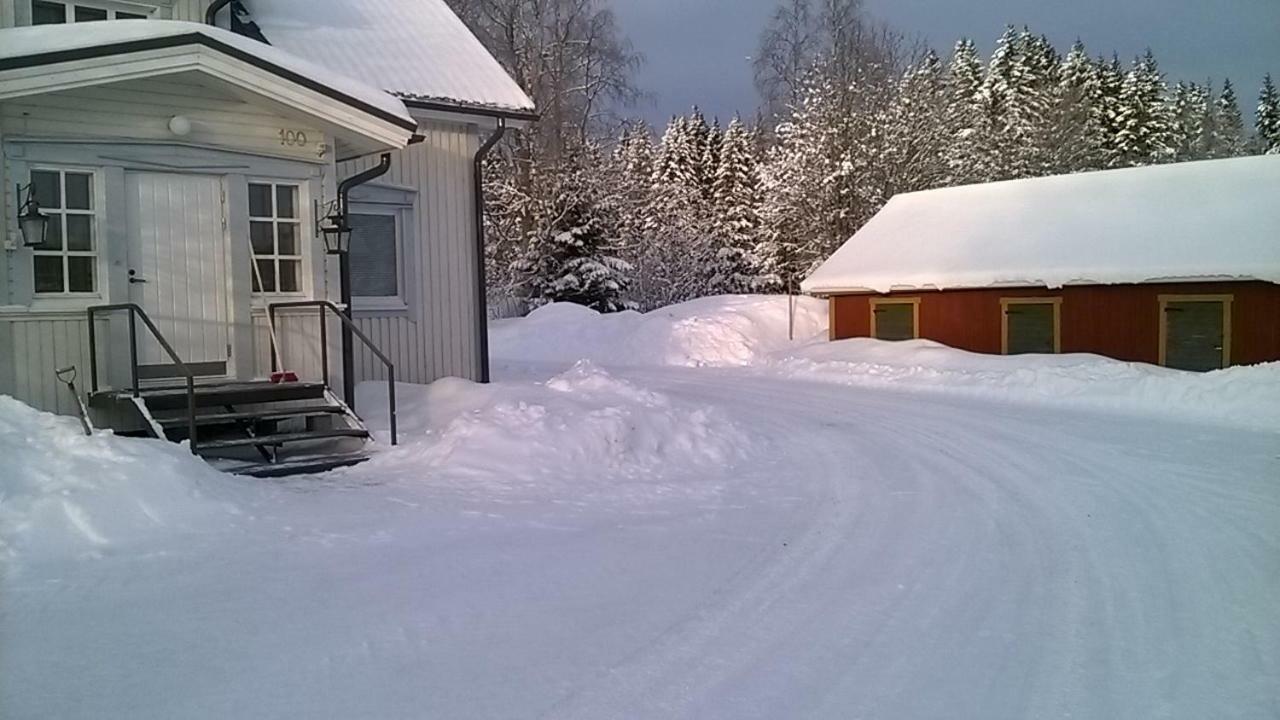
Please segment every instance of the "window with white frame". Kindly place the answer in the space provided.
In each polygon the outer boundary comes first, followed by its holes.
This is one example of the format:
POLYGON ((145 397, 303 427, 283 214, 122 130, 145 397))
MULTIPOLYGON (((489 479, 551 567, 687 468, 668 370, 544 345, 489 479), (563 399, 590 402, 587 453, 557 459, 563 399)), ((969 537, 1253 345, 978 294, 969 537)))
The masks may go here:
POLYGON ((154 16, 157 8, 153 6, 126 2, 63 2, 51 0, 32 0, 31 11, 32 25, 39 25, 75 23, 107 20, 146 19, 154 16))
POLYGON ((370 206, 356 208, 350 213, 348 221, 352 231, 350 259, 352 296, 364 308, 387 309, 404 307, 402 210, 370 206))
POLYGON ((253 288, 255 293, 280 294, 299 294, 303 292, 303 239, 300 209, 300 186, 296 184, 261 182, 250 182, 249 189, 250 238, 253 255, 253 288))
POLYGON ((44 241, 33 248, 34 293, 43 296, 92 294, 97 292, 97 214, 94 198, 94 176, 92 172, 55 169, 34 169, 30 171, 31 190, 42 211, 49 220, 44 241))

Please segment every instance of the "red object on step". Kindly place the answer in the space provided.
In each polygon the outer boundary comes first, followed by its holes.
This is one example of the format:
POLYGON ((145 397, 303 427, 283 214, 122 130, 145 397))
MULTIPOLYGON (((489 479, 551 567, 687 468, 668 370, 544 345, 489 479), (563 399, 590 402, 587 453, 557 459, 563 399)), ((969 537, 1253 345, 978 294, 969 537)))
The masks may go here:
POLYGON ((270 382, 274 384, 298 382, 299 379, 296 373, 292 371, 284 371, 282 372, 273 372, 270 377, 270 382))

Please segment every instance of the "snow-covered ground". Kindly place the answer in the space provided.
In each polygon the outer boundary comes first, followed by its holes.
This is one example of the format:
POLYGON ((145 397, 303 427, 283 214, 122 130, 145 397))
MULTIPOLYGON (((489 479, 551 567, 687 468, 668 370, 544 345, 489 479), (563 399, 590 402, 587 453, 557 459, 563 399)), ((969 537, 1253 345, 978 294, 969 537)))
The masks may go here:
MULTIPOLYGON (((456 380, 402 389, 402 444, 361 467, 317 477, 268 482, 220 475, 164 442, 79 436, 78 425, 0 397, 0 718, 940 718, 1274 718, 1280 704, 1280 426, 1277 364, 1197 376, 1088 357, 988 358, 921 343, 812 343, 827 327, 822 304, 802 300, 792 342, 785 298, 716 298, 645 315, 607 316, 556 306, 493 327, 498 383, 483 388, 456 380)), ((360 400, 371 422, 381 423, 379 387, 370 384, 360 400)))

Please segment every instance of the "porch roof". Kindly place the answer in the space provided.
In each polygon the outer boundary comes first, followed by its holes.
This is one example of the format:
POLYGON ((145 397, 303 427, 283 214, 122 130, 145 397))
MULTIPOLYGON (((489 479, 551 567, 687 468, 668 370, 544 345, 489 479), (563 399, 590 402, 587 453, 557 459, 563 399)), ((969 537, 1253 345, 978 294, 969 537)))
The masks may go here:
POLYGON ((411 142, 418 125, 399 98, 270 46, 216 27, 189 22, 151 20, 23 27, 0 30, 0 100, 143 78, 198 72, 218 80, 247 102, 271 106, 286 117, 302 114, 318 122, 342 142, 349 156, 402 147, 411 142))

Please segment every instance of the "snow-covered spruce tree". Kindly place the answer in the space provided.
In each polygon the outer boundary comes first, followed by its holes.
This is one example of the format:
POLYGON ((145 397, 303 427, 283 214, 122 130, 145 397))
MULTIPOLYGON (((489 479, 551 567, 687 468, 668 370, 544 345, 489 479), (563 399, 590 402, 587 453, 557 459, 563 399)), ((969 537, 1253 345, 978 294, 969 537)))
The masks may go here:
POLYGON ((1044 174, 1052 170, 1052 113, 1055 107, 1060 61, 1056 52, 1044 37, 1035 35, 1025 28, 1019 31, 1010 26, 1001 37, 993 54, 986 75, 983 91, 991 128, 987 150, 994 168, 994 179, 1025 177, 1044 174))
POLYGON ((982 151, 988 132, 982 94, 984 75, 982 61, 972 40, 962 39, 956 43, 947 72, 948 95, 944 125, 948 138, 944 154, 949 174, 946 184, 953 185, 984 182, 993 178, 994 169, 990 167, 989 159, 982 151))
POLYGON ((759 281, 760 264, 754 253, 759 236, 761 192, 756 141, 753 133, 736 116, 726 130, 719 145, 718 163, 712 184, 713 218, 712 229, 716 250, 716 266, 711 278, 709 292, 718 294, 754 292, 762 285, 759 281))
POLYGON ((1168 161, 1174 159, 1176 142, 1169 104, 1166 99, 1167 89, 1153 53, 1149 50, 1136 60, 1130 70, 1125 76, 1121 96, 1118 138, 1119 164, 1126 167, 1168 161))
POLYGON ((1175 160, 1180 162, 1206 158, 1206 121, 1209 115, 1209 90, 1194 83, 1178 82, 1174 88, 1171 100, 1171 114, 1173 122, 1175 145, 1175 160))
POLYGON ((1266 74, 1260 93, 1256 114, 1256 137, 1259 153, 1280 153, 1280 95, 1273 82, 1271 75, 1266 74))
POLYGON ((1243 119, 1233 85, 1227 78, 1215 103, 1215 122, 1212 153, 1212 157, 1221 158, 1237 157, 1244 154, 1246 149, 1243 119))
POLYGON ((1124 149, 1122 138, 1125 75, 1118 57, 1114 55, 1109 60, 1100 56, 1095 63, 1095 75, 1090 87, 1090 119, 1103 167, 1121 167, 1124 163, 1124 149))
POLYGON ((1047 144, 1051 172, 1058 174, 1105 167, 1105 132, 1099 121, 1094 105, 1097 93, 1098 69, 1091 59, 1082 41, 1077 40, 1063 60, 1058 73, 1059 80, 1055 90, 1047 144))
POLYGON ((524 255, 517 265, 524 277, 525 295, 536 303, 572 302, 603 312, 612 312, 630 308, 626 295, 630 282, 631 266, 617 256, 617 214, 614 199, 603 193, 598 171, 603 165, 601 154, 593 145, 567 153, 561 162, 534 180, 547 185, 538 195, 537 226, 529 238, 524 255))

